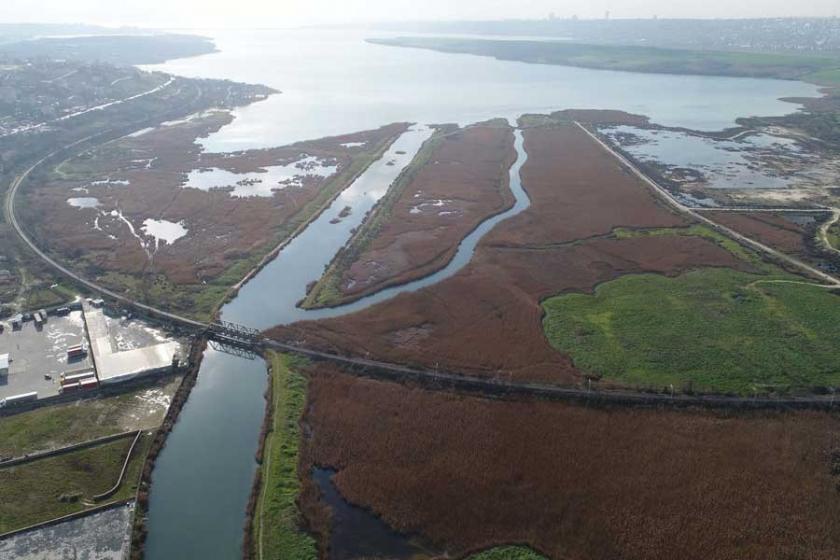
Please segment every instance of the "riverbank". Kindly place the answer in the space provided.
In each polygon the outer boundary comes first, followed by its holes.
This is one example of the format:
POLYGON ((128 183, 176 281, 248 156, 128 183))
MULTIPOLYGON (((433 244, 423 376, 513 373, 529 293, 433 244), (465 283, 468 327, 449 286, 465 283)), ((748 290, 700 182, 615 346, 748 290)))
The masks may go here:
POLYGON ((148 499, 152 473, 158 456, 166 444, 166 438, 173 428, 183 407, 186 403, 190 393, 196 382, 202 359, 207 343, 205 339, 197 339, 192 345, 189 355, 189 366, 182 379, 178 389, 173 396, 165 417, 153 437, 148 449, 143 466, 141 470, 132 524, 130 560, 142 560, 144 555, 144 545, 147 535, 146 518, 148 511, 148 499))
POLYGON ((517 157, 511 127, 506 121, 499 119, 462 128, 451 126, 440 127, 370 213, 354 235, 336 255, 330 266, 302 303, 303 308, 335 307, 356 301, 386 288, 405 284, 430 275, 448 265, 455 256, 459 243, 486 220, 511 208, 515 200, 509 188, 508 170, 517 157))
POLYGON ((130 294, 147 304, 207 321, 234 290, 292 236, 303 229, 379 157, 409 126, 402 122, 371 130, 268 149, 219 154, 205 153, 196 141, 230 124, 234 117, 227 111, 210 111, 121 138, 61 162, 45 183, 25 190, 20 210, 37 243, 62 261, 73 261, 71 268, 119 293, 130 294))
POLYGON ((301 419, 305 408, 308 380, 298 369, 306 365, 305 361, 272 351, 267 354, 269 385, 266 395, 266 416, 261 435, 257 461, 260 465, 255 476, 245 524, 245 535, 242 558, 260 560, 271 558, 286 558, 298 560, 314 560, 318 558, 318 546, 315 539, 304 530, 305 522, 297 505, 302 486, 298 470, 300 461, 299 448, 301 441, 301 419))
MULTIPOLYGON (((399 137, 399 135, 393 135, 387 143, 382 144, 376 152, 372 154, 366 164, 357 166, 353 173, 343 182, 344 188, 331 190, 328 196, 321 201, 312 202, 318 209, 308 214, 308 218, 302 222, 286 237, 269 252, 265 254, 255 266, 233 286, 227 292, 214 311, 213 315, 217 316, 222 307, 234 299, 241 288, 257 275, 264 268, 275 259, 280 252, 291 243, 325 212, 341 195, 344 189, 351 185, 375 162, 381 159, 399 137)), ((407 127, 409 123, 403 123, 407 127)), ((341 212, 346 211, 346 207, 341 212)))

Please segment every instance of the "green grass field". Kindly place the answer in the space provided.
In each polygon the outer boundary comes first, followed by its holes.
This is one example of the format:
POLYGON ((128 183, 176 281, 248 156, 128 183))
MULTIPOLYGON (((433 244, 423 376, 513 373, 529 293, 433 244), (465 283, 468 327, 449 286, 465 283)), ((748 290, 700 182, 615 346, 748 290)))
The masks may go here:
POLYGON ((544 329, 549 342, 560 351, 570 354, 579 368, 628 385, 661 389, 673 384, 675 388, 746 394, 757 392, 803 390, 840 384, 840 296, 818 287, 800 284, 768 281, 768 277, 743 273, 728 269, 702 269, 673 278, 654 275, 628 276, 600 285, 594 295, 572 294, 554 297, 545 301, 544 329))
POLYGON ((840 223, 836 223, 830 227, 827 232, 827 240, 830 245, 834 248, 840 250, 840 223))
MULTIPOLYGON (((116 482, 133 438, 127 437, 114 442, 53 457, 38 460, 18 466, 0 468, 0 533, 24 527, 87 509, 93 506, 92 497, 110 489, 116 482)), ((114 501, 133 497, 136 493, 140 470, 151 440, 143 436, 134 450, 122 487, 107 501, 114 501)))
POLYGON ((498 547, 469 556, 466 560, 546 560, 545 557, 535 552, 529 548, 520 546, 505 546, 498 547))
MULTIPOLYGON (((157 426, 162 419, 165 412, 160 409, 156 415, 149 415, 148 411, 138 403, 137 394, 147 391, 143 389, 103 398, 81 400, 70 403, 36 409, 0 418, 0 457, 21 456, 25 454, 53 449, 134 429, 150 429, 157 426), (126 415, 136 416, 142 419, 124 423, 126 415)), ((167 395, 174 391, 171 383, 178 383, 180 378, 173 378, 166 387, 167 395)))
POLYGON ((700 51, 633 46, 591 45, 557 41, 532 41, 407 37, 370 40, 378 44, 429 49, 443 52, 473 54, 507 60, 634 72, 732 76, 807 80, 828 85, 836 84, 840 78, 840 61, 836 57, 824 56, 712 51, 700 51))
POLYGON ((300 515, 296 502, 301 489, 297 473, 299 446, 301 436, 299 423, 306 401, 307 379, 293 369, 301 363, 291 357, 271 352, 268 357, 270 362, 273 392, 272 396, 274 409, 271 428, 266 437, 264 457, 262 467, 262 483, 253 522, 254 545, 257 559, 277 559, 314 560, 318 558, 317 546, 314 538, 299 528, 300 515))
POLYGON ((829 86, 840 86, 840 69, 833 69, 831 70, 826 70, 813 73, 803 77, 803 80, 820 85, 829 86))
POLYGON ((694 224, 688 227, 676 228, 652 228, 640 229, 616 228, 611 232, 616 239, 625 239, 643 237, 676 236, 689 236, 700 237, 710 240, 744 261, 767 272, 775 272, 773 268, 761 260, 760 256, 729 238, 707 226, 694 224))

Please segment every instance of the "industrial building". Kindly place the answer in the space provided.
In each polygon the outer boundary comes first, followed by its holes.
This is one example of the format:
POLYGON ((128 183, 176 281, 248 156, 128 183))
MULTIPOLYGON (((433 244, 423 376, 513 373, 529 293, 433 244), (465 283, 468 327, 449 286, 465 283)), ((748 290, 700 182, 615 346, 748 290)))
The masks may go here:
POLYGON ((182 352, 182 344, 140 320, 108 316, 100 301, 85 301, 50 311, 40 310, 12 318, 13 329, 0 330, 0 400, 6 406, 67 394, 93 390, 105 385, 115 384, 145 375, 168 373, 174 369, 182 352))
POLYGON ((83 311, 88 334, 93 362, 99 382, 104 385, 120 382, 140 376, 170 371, 177 362, 181 344, 175 341, 167 341, 127 350, 115 349, 103 309, 88 302, 83 302, 83 311))

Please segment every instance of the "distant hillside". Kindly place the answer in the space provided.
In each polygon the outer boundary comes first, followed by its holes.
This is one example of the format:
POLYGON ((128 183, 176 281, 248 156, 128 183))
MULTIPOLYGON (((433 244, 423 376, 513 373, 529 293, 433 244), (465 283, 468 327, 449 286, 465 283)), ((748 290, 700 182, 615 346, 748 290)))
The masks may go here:
POLYGON ((391 39, 370 39, 372 43, 394 46, 420 48, 449 53, 475 54, 505 60, 633 72, 704 75, 805 80, 827 85, 840 84, 840 57, 824 55, 803 55, 710 51, 643 47, 581 44, 564 41, 534 41, 436 38, 432 37, 399 37, 391 39))
POLYGON ((578 43, 640 46, 696 50, 739 51, 774 53, 840 53, 840 18, 774 18, 752 19, 598 19, 549 18, 540 20, 459 21, 447 22, 404 22, 378 25, 379 29, 408 33, 504 35, 514 37, 526 37, 535 36, 564 38, 578 43))
POLYGON ((116 28, 110 28, 84 24, 51 24, 29 23, 0 23, 0 44, 21 41, 40 37, 59 36, 98 35, 130 35, 142 33, 140 29, 128 27, 116 28))
POLYGON ((108 35, 59 38, 43 38, 0 44, 0 55, 29 59, 41 57, 55 59, 102 62, 120 65, 155 64, 178 58, 189 57, 216 52, 215 44, 207 38, 189 35, 164 34, 162 35, 108 35))

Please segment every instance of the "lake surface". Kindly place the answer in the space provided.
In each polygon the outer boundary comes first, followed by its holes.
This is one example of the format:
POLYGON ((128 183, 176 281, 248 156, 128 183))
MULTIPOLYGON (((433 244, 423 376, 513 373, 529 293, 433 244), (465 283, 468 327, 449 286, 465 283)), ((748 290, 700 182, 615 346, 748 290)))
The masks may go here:
POLYGON ((490 58, 368 44, 364 38, 389 34, 353 31, 291 30, 201 31, 215 40, 221 52, 147 67, 189 77, 229 79, 271 86, 283 93, 236 111, 236 120, 202 142, 211 152, 276 146, 298 141, 374 128, 388 123, 407 120, 426 124, 448 122, 466 124, 497 117, 515 118, 525 112, 545 112, 569 108, 611 108, 649 115, 657 124, 703 130, 716 130, 732 126, 737 117, 756 115, 780 115, 793 112, 798 106, 778 100, 782 97, 818 96, 818 87, 800 82, 757 79, 629 73, 502 61, 490 58))
MULTIPOLYGON (((220 152, 267 147, 374 128, 396 121, 420 122, 336 200, 334 204, 268 265, 223 310, 224 318, 258 327, 358 310, 402 291, 418 289, 448 277, 468 262, 476 243, 495 224, 527 206, 528 201, 519 183, 518 170, 525 160, 517 135, 519 158, 512 171, 511 187, 518 200, 514 209, 487 222, 463 241, 452 264, 437 274, 404 287, 387 290, 339 310, 303 312, 293 305, 304 295, 307 283, 315 279, 431 132, 423 124, 450 122, 466 124, 497 117, 513 119, 526 112, 545 112, 567 108, 611 108, 646 114, 659 124, 707 130, 731 127, 738 116, 786 114, 797 107, 777 99, 784 96, 816 96, 817 88, 803 83, 766 80, 633 74, 498 61, 470 55, 456 55, 367 44, 359 32, 309 31, 275 31, 203 32, 215 39, 222 52, 150 67, 184 76, 228 79, 265 84, 285 92, 235 112, 236 120, 201 142, 207 150, 220 152), (344 206, 352 207, 352 213, 334 224, 344 206)), ((146 559, 194 558, 227 559, 240 557, 244 512, 255 468, 254 455, 264 408, 265 364, 207 350, 193 391, 156 465, 150 497, 146 559)))

